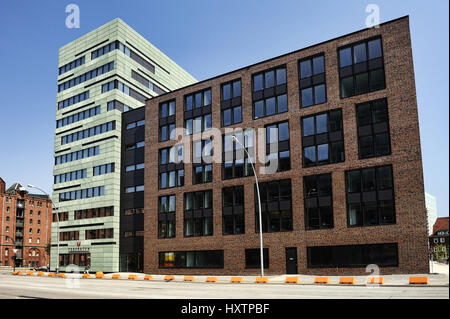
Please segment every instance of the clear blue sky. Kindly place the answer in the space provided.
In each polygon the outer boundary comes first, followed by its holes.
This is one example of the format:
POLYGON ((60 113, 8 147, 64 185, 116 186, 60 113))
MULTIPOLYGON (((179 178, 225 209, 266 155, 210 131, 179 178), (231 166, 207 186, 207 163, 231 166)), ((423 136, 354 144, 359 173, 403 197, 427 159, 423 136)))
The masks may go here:
POLYGON ((381 23, 409 14, 410 18, 419 114, 426 191, 437 197, 438 216, 448 216, 449 199, 449 21, 447 0, 421 1, 412 0, 378 1, 347 0, 337 1, 276 0, 271 1, 259 0, 127 0, 95 0, 50 1, 0 0, 0 95, 0 175, 9 185, 16 181, 35 184, 51 193, 52 181, 53 145, 55 122, 56 88, 58 48, 115 18, 119 17, 195 77, 201 80, 361 29, 365 28, 366 6, 374 2, 380 7, 381 23), (65 8, 72 2, 80 7, 80 29, 67 29, 65 8))

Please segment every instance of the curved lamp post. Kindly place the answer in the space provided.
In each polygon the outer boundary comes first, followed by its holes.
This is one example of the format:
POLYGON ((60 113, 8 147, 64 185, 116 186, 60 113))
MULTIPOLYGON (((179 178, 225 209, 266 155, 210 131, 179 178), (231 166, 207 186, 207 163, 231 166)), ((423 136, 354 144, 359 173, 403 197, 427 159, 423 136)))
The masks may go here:
POLYGON ((232 139, 240 145, 242 146, 248 157, 253 170, 256 182, 257 192, 258 196, 259 212, 259 222, 260 244, 260 261, 261 273, 261 277, 264 277, 263 252, 263 246, 262 225, 262 221, 261 204, 260 193, 257 175, 256 172, 253 162, 250 155, 243 144, 239 141, 235 135, 232 135, 232 139))
MULTIPOLYGON (((56 210, 57 222, 57 258, 56 269, 56 273, 60 272, 59 271, 58 266, 59 268, 59 215, 56 208, 54 207, 53 200, 51 201, 52 205, 52 214, 54 210, 55 212, 56 210)), ((38 187, 31 184, 28 184, 27 187, 36 189, 42 192, 43 193, 50 199, 50 197, 45 191, 38 187)))

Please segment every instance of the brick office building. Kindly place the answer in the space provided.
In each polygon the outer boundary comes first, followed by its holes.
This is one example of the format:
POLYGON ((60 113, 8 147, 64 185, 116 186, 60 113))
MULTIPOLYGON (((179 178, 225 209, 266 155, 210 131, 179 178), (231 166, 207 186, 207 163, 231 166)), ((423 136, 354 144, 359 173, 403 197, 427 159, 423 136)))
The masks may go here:
POLYGON ((296 273, 309 274, 364 274, 367 264, 379 264, 381 273, 428 273, 426 213, 416 95, 408 16, 382 24, 379 28, 366 29, 236 70, 147 100, 145 110, 144 272, 149 273, 194 274, 259 274, 259 231, 258 204, 254 178, 248 158, 230 136, 235 134, 255 160, 261 191, 265 273, 270 274, 296 273), (262 175, 259 170, 264 164, 257 158, 260 151, 272 159, 278 159, 277 172, 262 175), (181 137, 172 133, 174 128, 185 128, 193 142, 179 142, 181 137), (226 161, 211 163, 207 160, 215 156, 226 161), (240 127, 244 134, 228 131, 240 127), (278 145, 278 151, 269 150, 271 144, 278 145), (257 150, 258 143, 264 144, 265 148, 257 150))
POLYGON ((50 199, 46 195, 34 194, 29 193, 17 182, 7 189, 6 189, 4 180, 0 178, 0 260, 1 266, 14 266, 14 257, 16 266, 33 267, 45 267, 49 262, 49 256, 47 252, 47 245, 50 241, 50 237, 52 218, 52 204, 50 199), (18 250, 14 254, 14 249, 18 250))

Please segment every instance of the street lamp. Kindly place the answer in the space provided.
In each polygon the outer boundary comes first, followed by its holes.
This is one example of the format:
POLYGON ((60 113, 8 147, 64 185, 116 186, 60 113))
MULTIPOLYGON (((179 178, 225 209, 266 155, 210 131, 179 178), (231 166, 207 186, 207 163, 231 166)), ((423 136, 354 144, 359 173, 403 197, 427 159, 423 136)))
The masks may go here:
POLYGON ((256 182, 257 191, 259 208, 259 222, 260 244, 260 259, 261 273, 261 277, 264 277, 263 253, 263 246, 262 225, 262 221, 261 204, 260 193, 257 175, 253 162, 250 155, 243 144, 239 141, 235 135, 232 135, 232 139, 240 145, 242 146, 248 157, 253 170, 256 182))
MULTIPOLYGON (((57 208, 54 207, 53 200, 51 201, 52 205, 52 214, 54 210, 55 212, 56 210, 57 222, 57 258, 56 269, 56 273, 60 272, 59 271, 58 267, 59 265, 59 215, 57 211, 57 208)), ((42 192, 49 198, 51 197, 45 192, 45 191, 38 187, 30 184, 28 184, 27 187, 30 188, 34 188, 42 192)))

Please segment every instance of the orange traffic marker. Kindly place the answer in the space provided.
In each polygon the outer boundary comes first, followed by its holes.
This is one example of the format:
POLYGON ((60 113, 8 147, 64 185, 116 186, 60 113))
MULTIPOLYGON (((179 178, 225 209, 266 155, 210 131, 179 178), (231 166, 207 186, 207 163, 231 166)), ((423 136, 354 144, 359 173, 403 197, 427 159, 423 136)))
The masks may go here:
POLYGON ((243 278, 241 277, 231 277, 231 278, 230 282, 233 283, 241 283, 243 282, 243 278))
POLYGON ((380 284, 380 285, 384 284, 384 277, 369 277, 367 283, 368 284, 380 284))
POLYGON ((297 277, 286 277, 285 283, 291 283, 295 284, 299 283, 299 278, 297 277))
POLYGON ((329 282, 329 278, 327 277, 316 277, 314 283, 319 284, 328 284, 329 282))
POLYGON ((217 282, 218 280, 218 278, 216 277, 207 277, 206 280, 206 282, 217 282))
POLYGON ((341 277, 339 283, 340 284, 356 284, 356 281, 354 277, 341 277))
POLYGON ((256 281, 254 282, 259 283, 268 283, 269 281, 268 277, 256 277, 256 281))
POLYGON ((425 284, 425 285, 429 284, 429 278, 426 276, 423 277, 417 276, 413 277, 410 277, 409 285, 410 284, 425 284))

